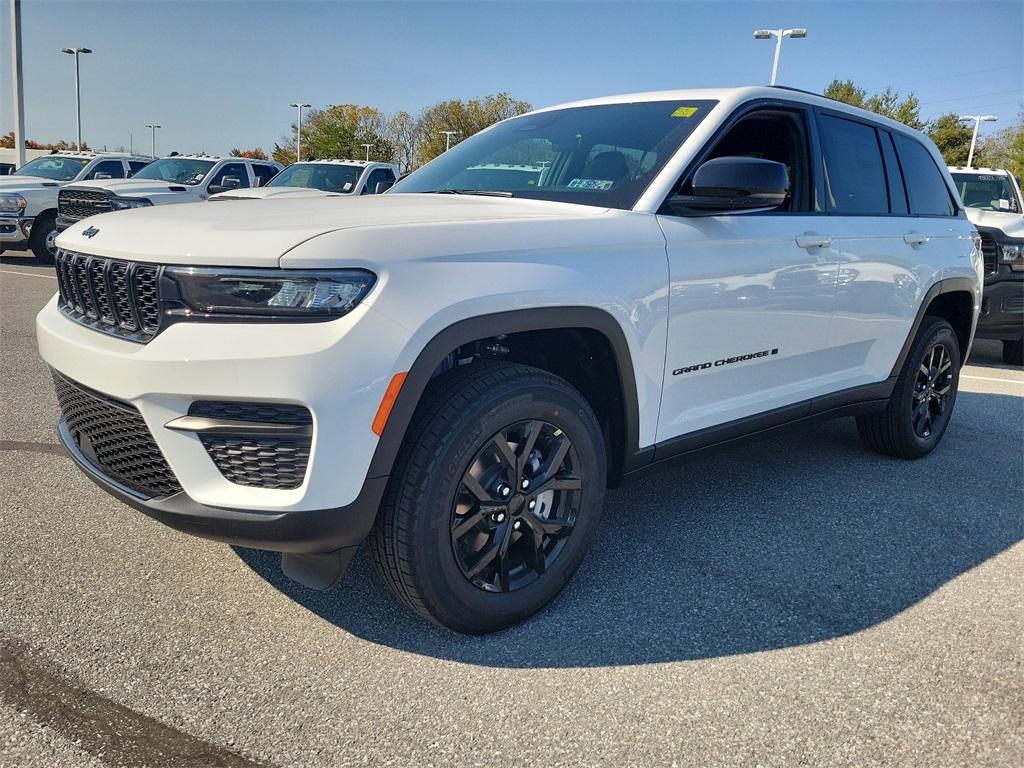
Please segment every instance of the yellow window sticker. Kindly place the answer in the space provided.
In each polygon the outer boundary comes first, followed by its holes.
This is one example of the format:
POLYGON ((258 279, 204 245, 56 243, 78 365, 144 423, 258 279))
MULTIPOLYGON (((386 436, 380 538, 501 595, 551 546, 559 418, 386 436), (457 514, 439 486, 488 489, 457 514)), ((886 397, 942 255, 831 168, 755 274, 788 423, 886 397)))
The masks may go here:
POLYGON ((684 117, 688 118, 693 116, 698 111, 698 107, 681 106, 671 113, 671 116, 678 117, 684 117))

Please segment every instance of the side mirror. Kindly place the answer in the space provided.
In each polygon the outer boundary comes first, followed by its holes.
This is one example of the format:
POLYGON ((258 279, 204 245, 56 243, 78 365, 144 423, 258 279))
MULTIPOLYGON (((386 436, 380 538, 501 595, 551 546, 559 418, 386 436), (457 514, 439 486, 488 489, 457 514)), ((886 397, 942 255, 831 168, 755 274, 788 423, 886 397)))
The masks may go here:
POLYGON ((221 185, 226 189, 237 189, 241 187, 242 183, 240 178, 236 176, 224 176, 221 185))
POLYGON ((673 195, 667 202, 674 212, 680 215, 709 215, 775 208, 785 202, 789 185, 788 173, 784 164, 764 159, 745 157, 723 157, 710 160, 701 165, 694 174, 692 184, 692 195, 673 195))
POLYGON ((97 172, 93 177, 94 180, 107 180, 112 179, 112 174, 105 172, 97 172))
POLYGON ((394 181, 380 181, 375 186, 374 194, 381 194, 385 192, 389 189, 394 185, 394 181))

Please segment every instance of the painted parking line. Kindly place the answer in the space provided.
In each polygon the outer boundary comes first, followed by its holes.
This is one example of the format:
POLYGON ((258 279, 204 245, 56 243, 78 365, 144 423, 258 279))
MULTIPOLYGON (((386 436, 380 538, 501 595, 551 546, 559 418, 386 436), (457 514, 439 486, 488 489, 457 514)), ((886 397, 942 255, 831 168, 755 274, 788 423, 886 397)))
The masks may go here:
POLYGON ((994 382, 1024 386, 1024 381, 1016 380, 1017 379, 990 377, 978 376, 965 374, 961 374, 960 378, 963 379, 994 382))
POLYGON ((0 269, 0 273, 40 278, 56 280, 56 276, 52 275, 39 274, 12 270, 6 270, 0 269))

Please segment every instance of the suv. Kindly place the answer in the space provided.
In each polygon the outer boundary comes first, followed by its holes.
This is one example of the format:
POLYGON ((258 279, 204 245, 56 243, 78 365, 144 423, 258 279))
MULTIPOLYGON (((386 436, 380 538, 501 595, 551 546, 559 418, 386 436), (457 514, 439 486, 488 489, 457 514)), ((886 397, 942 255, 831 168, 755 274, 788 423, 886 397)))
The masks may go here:
POLYGON ((29 248, 40 263, 52 264, 56 253, 54 242, 57 234, 56 223, 58 189, 68 183, 98 179, 128 179, 148 164, 151 158, 129 154, 83 152, 57 152, 31 160, 13 173, 0 179, 0 251, 29 248))
POLYGON ((225 191, 258 186, 266 183, 280 171, 282 166, 274 162, 237 157, 215 157, 204 155, 172 155, 155 161, 130 179, 91 181, 67 186, 59 193, 57 227, 60 232, 85 218, 99 213, 174 203, 184 203, 205 200, 210 195, 225 191))
POLYGON ((271 179, 266 186, 254 189, 234 190, 213 195, 210 199, 215 201, 231 199, 263 199, 288 197, 355 196, 376 193, 379 183, 384 185, 382 191, 395 183, 399 174, 396 166, 388 163, 342 160, 316 160, 291 164, 271 179))
POLYGON ((949 424, 981 301, 981 252, 940 156, 929 139, 897 122, 817 96, 775 87, 654 92, 579 102, 509 118, 467 139, 381 194, 339 204, 328 198, 281 200, 272 206, 195 205, 100 216, 59 236, 59 293, 37 316, 38 348, 53 372, 60 408, 59 438, 83 470, 108 493, 176 529, 234 544, 281 551, 284 572, 305 585, 324 589, 340 581, 356 546, 366 538, 380 577, 412 608, 450 629, 476 633, 505 628, 544 606, 567 583, 594 538, 606 486, 673 459, 793 422, 853 414, 867 447, 891 456, 916 459, 935 449, 949 424), (467 185, 482 164, 543 166, 543 175, 504 176, 505 187, 467 185))
POLYGON ((1024 213, 1019 180, 1006 170, 982 168, 950 167, 950 171, 969 219, 979 230, 984 258, 984 296, 977 331, 978 337, 1001 340, 1003 344, 1003 358, 1006 363, 1018 366, 1024 365, 1024 213))

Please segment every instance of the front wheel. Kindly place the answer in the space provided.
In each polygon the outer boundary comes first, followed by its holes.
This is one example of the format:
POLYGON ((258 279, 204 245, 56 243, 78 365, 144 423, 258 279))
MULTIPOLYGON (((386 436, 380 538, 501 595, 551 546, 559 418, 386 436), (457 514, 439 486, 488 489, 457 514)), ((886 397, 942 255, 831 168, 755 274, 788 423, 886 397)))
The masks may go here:
POLYGON ((54 265, 56 258, 57 249, 55 241, 58 234, 56 224, 56 216, 53 212, 37 217, 32 228, 29 242, 29 246, 34 255, 36 262, 43 265, 54 265))
POLYGON ((606 483, 606 460, 601 429, 587 401, 569 383, 544 371, 517 364, 492 362, 470 365, 439 377, 428 387, 399 456, 369 544, 377 572, 402 600, 422 615, 455 631, 477 634, 504 629, 537 611, 556 596, 579 566, 596 532, 606 483))
POLYGON ((898 378, 887 406, 882 412, 857 417, 858 430, 866 446, 880 453, 906 459, 919 458, 931 452, 939 443, 948 425, 956 400, 961 362, 959 342, 953 329, 945 319, 926 315, 898 378))

